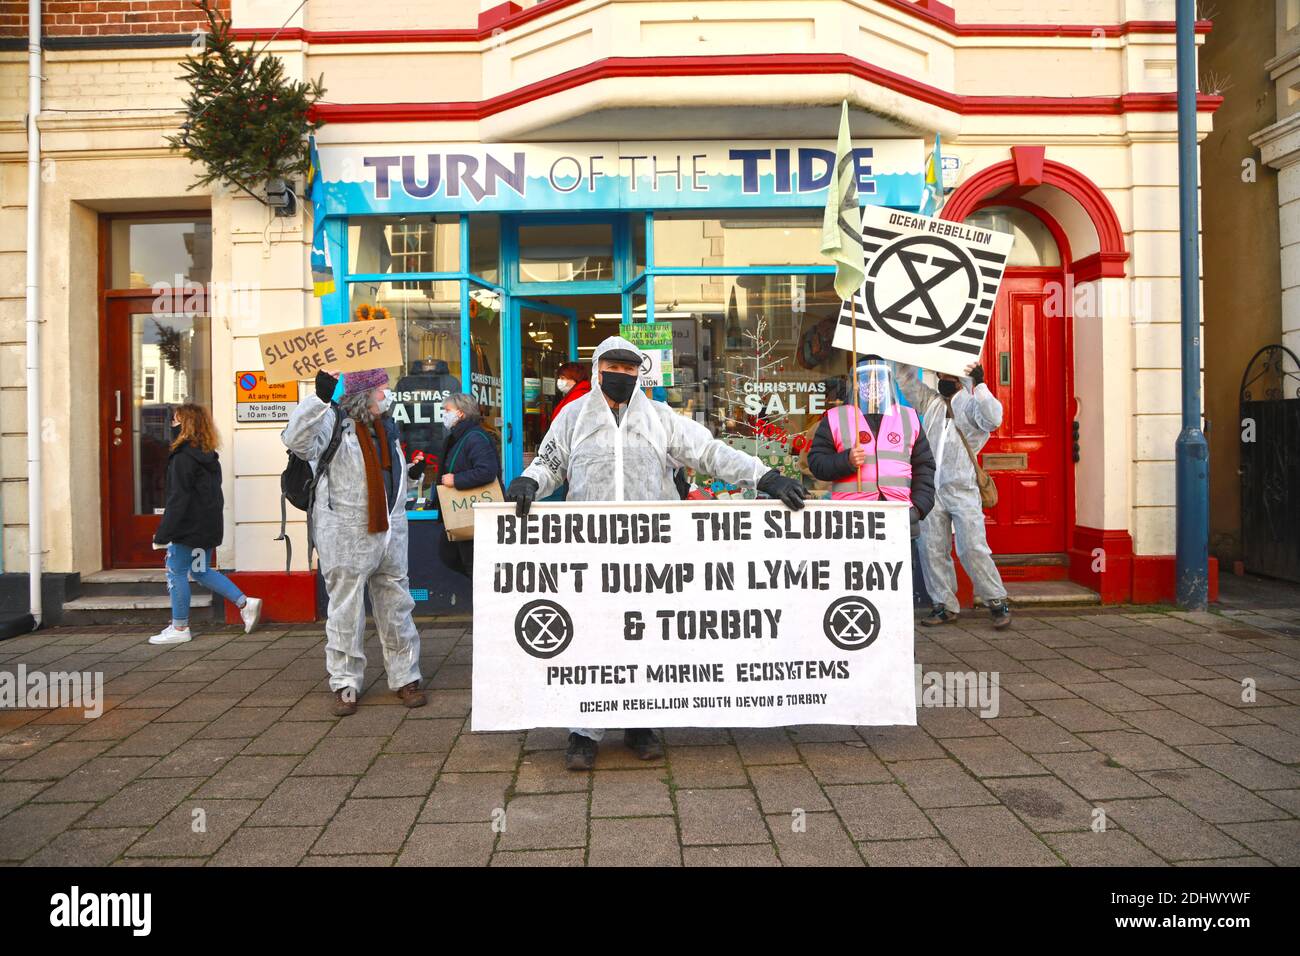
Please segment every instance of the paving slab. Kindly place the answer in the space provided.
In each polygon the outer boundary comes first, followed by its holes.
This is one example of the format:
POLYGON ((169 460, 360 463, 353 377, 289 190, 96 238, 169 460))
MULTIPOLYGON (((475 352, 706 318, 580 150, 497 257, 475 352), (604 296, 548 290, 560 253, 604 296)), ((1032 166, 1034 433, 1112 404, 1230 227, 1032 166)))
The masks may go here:
POLYGON ((967 864, 978 866, 1061 866, 1061 860, 1030 830, 1004 806, 973 806, 936 809, 929 812, 934 824, 967 864))
POLYGON ((277 626, 247 638, 234 628, 214 629, 190 646, 157 649, 142 642, 138 628, 53 629, 0 645, 0 667, 65 665, 104 671, 110 695, 104 715, 92 721, 73 709, 0 712, 0 862, 13 865, 412 866, 773 865, 1294 865, 1300 821, 1300 645, 1281 629, 1300 623, 1300 608, 1187 617, 1141 609, 1034 614, 1025 608, 1006 632, 994 632, 983 614, 917 637, 916 656, 928 670, 999 672, 999 716, 986 718, 967 706, 921 707, 914 727, 667 728, 664 758, 643 763, 613 730, 601 745, 594 773, 564 769, 565 729, 476 734, 469 729, 472 646, 468 620, 420 624, 429 705, 408 712, 387 688, 376 635, 368 632, 364 691, 358 713, 342 720, 331 714, 319 624, 277 626), (1241 700, 1241 680, 1256 679, 1255 701, 1241 700))
POLYGON ((588 866, 615 866, 660 867, 681 865, 681 850, 675 823, 671 818, 661 817, 648 818, 598 819, 592 821, 588 866))

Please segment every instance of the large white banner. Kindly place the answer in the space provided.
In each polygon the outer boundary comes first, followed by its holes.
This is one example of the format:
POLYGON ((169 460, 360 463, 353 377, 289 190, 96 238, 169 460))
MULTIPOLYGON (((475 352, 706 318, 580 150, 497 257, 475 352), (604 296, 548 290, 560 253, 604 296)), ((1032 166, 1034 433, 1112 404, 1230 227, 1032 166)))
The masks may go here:
POLYGON ((476 506, 472 730, 481 731, 553 727, 775 726, 804 724, 915 725, 915 688, 909 522, 906 504, 814 501, 797 513, 772 500, 538 504, 521 520, 511 504, 476 506))
POLYGON ((863 210, 863 239, 866 277, 860 292, 843 304, 833 340, 834 347, 882 357, 959 376, 968 364, 979 362, 1014 235, 896 210, 868 207, 863 210))

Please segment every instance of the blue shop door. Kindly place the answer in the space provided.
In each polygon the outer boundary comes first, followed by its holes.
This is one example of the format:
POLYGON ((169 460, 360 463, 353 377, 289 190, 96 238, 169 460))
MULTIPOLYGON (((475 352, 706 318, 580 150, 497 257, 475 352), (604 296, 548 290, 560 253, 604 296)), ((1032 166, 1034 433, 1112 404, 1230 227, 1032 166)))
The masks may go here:
POLYGON ((576 314, 574 310, 535 300, 511 296, 509 302, 511 320, 507 324, 506 372, 504 376, 506 409, 505 470, 509 481, 529 465, 540 447, 560 396, 556 388, 556 371, 560 365, 576 359, 576 314))

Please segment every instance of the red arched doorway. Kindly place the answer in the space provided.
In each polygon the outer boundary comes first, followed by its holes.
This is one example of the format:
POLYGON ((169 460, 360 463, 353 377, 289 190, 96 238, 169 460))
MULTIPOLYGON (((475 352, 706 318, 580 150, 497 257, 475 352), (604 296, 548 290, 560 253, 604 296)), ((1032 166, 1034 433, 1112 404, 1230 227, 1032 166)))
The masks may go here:
POLYGON ((1011 497, 1011 512, 1000 506, 990 518, 989 539, 1007 580, 1069 578, 1101 592, 1105 601, 1124 600, 1131 592, 1129 531, 1104 525, 1105 496, 1116 488, 1115 470, 1099 451, 1098 435, 1084 435, 1082 460, 1073 459, 1073 435, 1082 400, 1095 409, 1104 401, 1097 365, 1100 354, 1089 352, 1084 379, 1076 379, 1074 312, 1076 286, 1091 283, 1076 301, 1094 317, 1084 335, 1088 349, 1100 349, 1101 280, 1124 277, 1128 254, 1119 217, 1101 189, 1084 174, 1063 163, 1046 159, 1044 146, 1014 146, 1010 159, 974 172, 951 194, 940 215, 955 222, 996 205, 1029 212, 1053 235, 1060 265, 1014 266, 1007 271, 983 357, 990 386, 1003 401, 1005 423, 980 457, 1026 454, 1023 470, 1018 459, 1003 460, 1004 472, 994 474, 1003 498, 1011 497), (1100 573, 1094 564, 1098 546, 1110 558, 1100 573), (1003 353, 1010 353, 1011 374, 1000 369, 1003 353), (1076 475, 1088 484, 1083 499, 1076 490, 1076 475), (1040 484, 1043 471, 1054 471, 1056 479, 1040 484), (1077 524, 1079 513, 1090 515, 1089 527, 1077 524), (1058 551, 1063 536, 1068 572, 1058 551), (1049 466, 1055 460, 1056 467, 1035 468, 1035 457, 1049 466), (1036 559, 1007 558, 1026 554, 1042 556, 1036 559), (1041 504, 1041 519, 1033 516, 1041 504))
POLYGON ((987 386, 1003 405, 1003 420, 980 454, 981 463, 992 475, 999 489, 999 503, 986 514, 989 547, 997 555, 1034 555, 1039 567, 1060 569, 1054 574, 1044 570, 1044 576, 1064 576, 1074 504, 1071 429, 1073 406, 1073 347, 1065 271, 1071 255, 1067 238, 1048 214, 1024 200, 997 198, 980 204, 964 221, 1017 235, 1011 262, 1004 277, 981 359, 987 386))

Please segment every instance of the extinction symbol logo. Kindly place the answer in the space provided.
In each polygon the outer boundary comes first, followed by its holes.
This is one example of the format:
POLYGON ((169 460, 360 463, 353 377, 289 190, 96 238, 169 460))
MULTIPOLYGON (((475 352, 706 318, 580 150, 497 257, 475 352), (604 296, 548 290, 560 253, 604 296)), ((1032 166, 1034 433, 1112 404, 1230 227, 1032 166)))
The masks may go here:
POLYGON ((833 340, 834 348, 902 351, 891 358, 916 364, 954 373, 981 353, 1014 237, 1009 234, 959 225, 919 216, 914 217, 870 207, 864 211, 863 243, 865 275, 861 291, 842 304, 833 340), (855 334, 864 333, 868 338, 856 342, 855 334))
POLYGON ((870 646, 879 635, 881 627, 881 617, 874 605, 865 598, 852 596, 838 599, 829 606, 824 616, 823 627, 827 638, 836 646, 844 650, 859 650, 870 646))
POLYGON ((535 600, 524 605, 518 612, 515 622, 516 639, 522 649, 533 657, 547 659, 556 657, 568 647, 573 637, 573 624, 570 615, 563 607, 549 600, 535 600))
POLYGON ((642 359, 640 367, 640 374, 644 376, 649 375, 653 367, 653 361, 651 356, 647 353, 642 353, 642 359))
POLYGON ((980 301, 980 276, 968 252, 956 244, 942 238, 923 236, 906 238, 882 248, 870 268, 866 285, 867 314, 874 316, 882 330, 899 341, 920 344, 938 343, 959 333, 970 319, 980 301), (910 290, 888 304, 877 302, 876 295, 886 275, 895 278, 888 288, 902 287, 910 290))

